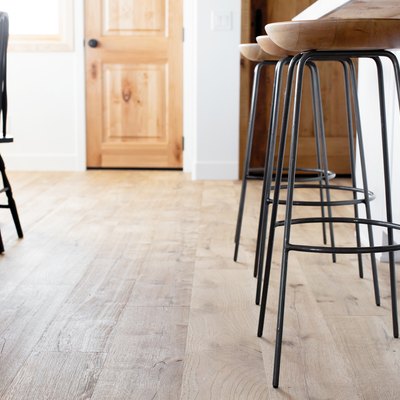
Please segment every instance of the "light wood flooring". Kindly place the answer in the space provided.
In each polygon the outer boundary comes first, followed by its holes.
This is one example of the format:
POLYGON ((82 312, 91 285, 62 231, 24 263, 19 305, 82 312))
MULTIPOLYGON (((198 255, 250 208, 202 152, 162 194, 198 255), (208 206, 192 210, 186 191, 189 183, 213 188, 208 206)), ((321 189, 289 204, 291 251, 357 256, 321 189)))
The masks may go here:
MULTIPOLYGON (((24 240, 18 240, 8 210, 1 210, 1 228, 6 250, 0 261, 0 399, 39 399, 148 400, 319 399, 400 399, 400 340, 392 339, 387 263, 379 266, 383 306, 375 307, 368 258, 365 258, 365 280, 358 279, 356 256, 339 256, 337 264, 332 263, 329 255, 292 254, 290 260, 280 389, 273 389, 271 384, 279 265, 279 248, 274 263, 264 339, 256 338, 258 307, 254 304, 255 282, 252 273, 260 184, 254 181, 250 186, 238 264, 232 261, 234 228, 240 187, 240 182, 193 182, 181 172, 111 171, 90 171, 79 173, 10 173, 25 235, 24 240)), ((321 239, 320 228, 309 227, 294 234, 299 238, 321 239)), ((336 232, 342 242, 354 241, 353 229, 339 227, 336 232)))

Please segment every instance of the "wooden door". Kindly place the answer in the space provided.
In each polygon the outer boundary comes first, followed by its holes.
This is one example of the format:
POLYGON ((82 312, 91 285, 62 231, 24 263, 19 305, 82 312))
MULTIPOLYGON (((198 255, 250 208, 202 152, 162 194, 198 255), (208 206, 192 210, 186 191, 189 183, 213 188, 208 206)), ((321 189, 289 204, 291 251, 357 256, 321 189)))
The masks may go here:
MULTIPOLYGON (((350 174, 350 169, 345 106, 343 89, 344 84, 340 65, 325 62, 319 65, 321 80, 321 87, 324 105, 324 115, 328 154, 329 168, 339 174, 350 174)), ((284 2, 277 0, 249 0, 250 4, 251 30, 247 37, 251 42, 255 42, 255 36, 265 34, 264 26, 268 23, 290 20, 314 2, 314 0, 288 0, 284 2), (260 19, 262 28, 260 33, 260 19)), ((270 101, 272 94, 274 68, 267 68, 260 83, 259 103, 254 135, 254 143, 251 161, 251 168, 262 168, 264 164, 267 130, 269 118, 270 101)), ((300 130, 301 139, 299 145, 298 166, 305 167, 316 167, 314 130, 309 77, 305 77, 300 130)), ((249 97, 243 96, 241 105, 242 109, 241 116, 246 119, 241 126, 241 138, 247 138, 247 125, 249 101, 249 97)), ((247 77, 254 67, 253 63, 246 63, 242 69, 242 78, 249 87, 245 92, 249 92, 251 83, 247 77)))
POLYGON ((178 168, 182 166, 182 0, 86 0, 85 5, 86 78, 87 140, 87 167, 133 167, 178 168))

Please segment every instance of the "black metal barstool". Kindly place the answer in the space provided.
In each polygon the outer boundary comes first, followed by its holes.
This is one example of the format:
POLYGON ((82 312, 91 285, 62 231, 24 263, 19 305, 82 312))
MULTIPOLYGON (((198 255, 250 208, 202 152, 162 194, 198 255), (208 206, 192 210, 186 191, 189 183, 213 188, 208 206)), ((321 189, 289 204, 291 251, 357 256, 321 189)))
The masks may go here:
MULTIPOLYGON (((350 160, 352 182, 352 186, 341 186, 329 184, 327 187, 327 198, 326 202, 314 201, 293 201, 293 205, 312 206, 322 205, 328 207, 329 215, 331 217, 331 207, 337 206, 354 205, 354 215, 358 219, 358 205, 363 204, 365 205, 367 217, 370 218, 370 203, 376 196, 368 190, 363 142, 359 140, 360 163, 361 167, 363 184, 363 189, 357 188, 356 180, 355 151, 354 134, 350 101, 350 94, 351 88, 349 75, 351 71, 355 80, 354 66, 349 58, 344 58, 338 61, 343 64, 345 79, 345 86, 347 113, 350 160), (330 190, 351 192, 353 196, 352 200, 331 201, 330 196, 330 190), (362 198, 356 197, 361 194, 362 198)), ((314 92, 313 100, 314 114, 314 123, 318 126, 321 133, 321 141, 323 144, 320 150, 324 160, 327 159, 321 95, 320 94, 318 71, 314 63, 309 63, 306 65, 310 68, 313 83, 312 88, 314 92)), ((267 199, 263 205, 266 209, 263 219, 263 227, 261 239, 262 252, 259 260, 260 264, 258 268, 262 271, 263 267, 263 257, 266 238, 266 228, 268 212, 268 206, 272 202, 270 198, 271 188, 271 175, 266 180, 264 187, 263 198, 267 199)), ((272 253, 274 241, 275 227, 272 225, 269 237, 266 261, 266 267, 267 275, 265 278, 266 284, 263 291, 263 298, 267 296, 272 253)), ((371 263, 374 285, 374 291, 376 304, 380 305, 379 283, 378 282, 376 260, 375 254, 371 253, 371 263)), ((363 279, 363 263, 361 254, 358 254, 359 277, 363 279)), ((296 183, 295 188, 319 188, 320 192, 323 185, 303 185, 296 183)), ((360 226, 356 223, 356 233, 357 247, 361 246, 360 226)), ((370 245, 374 245, 372 227, 368 225, 368 234, 370 245)), ((273 167, 272 159, 266 169, 266 176, 273 167)), ((286 200, 278 200, 279 204, 285 204, 286 200)), ((287 185, 281 185, 279 180, 280 188, 287 188, 287 185)), ((260 291, 261 284, 260 279, 257 286, 260 291)), ((264 306, 262 306, 262 314, 263 316, 264 306)), ((333 226, 330 222, 330 230, 333 226)), ((332 247, 334 247, 334 241, 332 241, 332 247)), ((359 133, 361 130, 358 123, 359 133)), ((267 300, 263 300, 263 305, 267 300)))
MULTIPOLYGON (((290 52, 284 51, 270 41, 267 53, 257 44, 246 44, 240 46, 242 55, 248 59, 257 62, 254 73, 253 85, 247 141, 242 184, 235 236, 235 245, 234 260, 237 260, 243 216, 244 207, 248 180, 260 179, 264 179, 265 173, 261 174, 253 174, 250 165, 250 161, 253 144, 254 127, 257 110, 257 104, 260 76, 262 71, 265 66, 274 66, 275 70, 273 88, 268 135, 266 156, 264 172, 268 164, 268 157, 273 157, 275 148, 277 123, 279 111, 279 105, 283 76, 283 69, 291 60, 290 52), (269 149, 271 149, 271 154, 269 154, 269 149)), ((327 160, 322 158, 326 151, 324 153, 319 142, 318 126, 315 131, 317 166, 315 169, 307 168, 300 168, 296 171, 300 174, 296 179, 299 182, 314 181, 327 181, 336 175, 327 169, 327 160)), ((264 188, 261 203, 254 268, 254 276, 258 278, 256 297, 256 303, 259 304, 262 273, 262 259, 264 250, 263 245, 263 231, 265 240, 265 192, 264 188)), ((323 194, 321 185, 320 198, 322 216, 324 217, 323 194)), ((334 236, 333 229, 331 226, 330 231, 332 245, 334 245, 334 236)), ((326 243, 326 231, 325 224, 323 224, 323 233, 324 243, 326 243)), ((326 194, 329 198, 329 187, 326 194)), ((328 212, 331 216, 331 212, 328 205, 328 212)), ((263 186, 265 189, 265 179, 263 186)))
MULTIPOLYGON (((400 224, 393 223, 393 214, 386 117, 385 96, 382 65, 379 57, 384 57, 390 60, 395 74, 397 95, 400 108, 400 70, 398 61, 393 53, 379 49, 400 47, 400 20, 390 19, 363 19, 359 20, 335 20, 288 22, 267 25, 266 29, 269 36, 281 47, 301 53, 291 61, 285 100, 282 129, 276 174, 274 198, 271 215, 269 246, 277 226, 284 226, 280 288, 276 335, 273 387, 278 387, 279 380, 287 275, 288 271, 289 251, 338 254, 389 253, 390 279, 393 331, 394 338, 398 338, 398 321, 396 281, 394 251, 400 250, 400 245, 394 244, 393 231, 400 230, 400 224), (386 214, 386 221, 373 220, 367 208, 367 218, 359 218, 357 214, 352 218, 336 217, 292 218, 292 211, 295 186, 295 176, 297 157, 299 122, 304 70, 306 66, 314 61, 336 61, 341 62, 353 58, 370 58, 375 62, 377 69, 381 122, 381 132, 383 163, 382 169, 385 188, 386 214), (324 219, 326 222, 373 226, 386 227, 388 236, 388 245, 375 246, 370 236, 369 246, 356 245, 343 247, 296 244, 291 243, 290 238, 292 225, 321 223, 324 219), (292 131, 290 151, 290 162, 288 174, 285 221, 277 221, 280 185, 283 171, 283 158, 285 149, 290 103, 292 96, 292 81, 295 71, 297 71, 294 98, 292 131)), ((361 147, 363 141, 358 114, 358 104, 355 73, 351 63, 346 62, 345 75, 350 78, 352 87, 351 92, 356 119, 357 139, 361 147)), ((272 251, 267 251, 267 262, 264 282, 258 336, 262 335, 265 314, 266 300, 272 251)), ((363 191, 365 198, 369 197, 365 179, 363 191)), ((346 97, 346 102, 350 104, 350 99, 346 97)), ((376 275, 373 282, 376 284, 376 275)))
MULTIPOLYGON (((303 189, 319 189, 320 197, 318 201, 305 201, 297 200, 292 203, 296 206, 320 206, 323 226, 323 243, 326 244, 324 207, 328 208, 328 216, 332 218, 332 206, 354 205, 354 216, 358 218, 358 204, 365 204, 367 215, 370 215, 370 201, 374 199, 374 194, 367 189, 367 185, 363 146, 360 147, 363 180, 365 189, 357 189, 355 177, 354 134, 351 119, 351 111, 348 110, 349 132, 350 164, 352 175, 352 187, 345 186, 331 185, 328 180, 335 176, 328 171, 326 144, 323 117, 321 94, 318 72, 314 64, 308 63, 311 74, 311 86, 313 103, 314 127, 316 134, 316 150, 318 166, 322 172, 321 177, 328 177, 328 179, 317 179, 318 185, 307 183, 297 183, 308 179, 298 178, 297 173, 301 168, 296 167, 296 180, 295 187, 303 189), (352 191, 353 199, 349 201, 344 200, 331 202, 330 190, 352 191), (365 194, 363 199, 357 199, 357 193, 365 194), (324 192, 326 192, 326 201, 324 201, 324 192)), ((277 123, 277 114, 273 114, 271 119, 270 132, 271 144, 266 159, 261 207, 259 223, 255 263, 255 272, 258 271, 257 278, 256 304, 259 304, 262 284, 262 277, 269 205, 272 203, 271 194, 273 178, 273 168, 277 123)), ((373 274, 375 299, 377 305, 380 305, 380 298, 375 255, 371 253, 371 261, 373 274)), ((260 36, 256 38, 264 52, 274 52, 277 46, 266 36, 260 36)), ((332 247, 335 247, 333 224, 328 221, 332 247)), ((363 278, 363 264, 361 255, 358 256, 359 277, 363 278)), ((270 237, 267 254, 272 254, 274 231, 270 237)), ((357 224, 356 229, 357 245, 361 246, 360 228, 357 224)), ((345 92, 350 93, 350 82, 346 73, 345 92)), ((269 275, 271 259, 267 257, 267 283, 269 280, 269 275)), ((348 64, 353 67, 350 60, 345 58, 341 62, 345 69, 348 64)), ((373 245, 372 227, 368 227, 370 244, 373 245)), ((276 97, 275 101, 279 102, 280 89, 275 93, 276 97)), ((282 64, 289 63, 292 57, 283 60, 282 64)), ((279 76, 280 65, 276 66, 276 72, 279 76)), ((269 285, 265 285, 264 296, 266 295, 269 285)), ((281 78, 276 78, 277 86, 281 83, 281 78)), ((281 199, 278 204, 286 204, 285 200, 281 199)), ((334 252, 331 257, 335 263, 336 259, 334 252)), ((287 186, 279 184, 282 189, 287 186)), ((282 53, 285 51, 278 47, 282 53)), ((310 181, 316 180, 312 178, 310 181)))
MULTIPOLYGON (((6 126, 7 120, 7 107, 8 109, 7 96, 6 74, 7 68, 7 51, 9 28, 8 16, 5 12, 0 12, 0 85, 1 89, 0 102, 0 113, 2 120, 2 134, 0 138, 0 143, 9 143, 13 142, 13 138, 7 136, 6 126)), ((0 204, 0 208, 6 208, 10 209, 19 239, 23 237, 23 233, 20 222, 11 186, 5 171, 5 165, 3 159, 0 154, 0 172, 2 179, 3 187, 0 191, 0 193, 5 193, 7 198, 7 204, 0 204)), ((0 234, 0 252, 4 252, 4 245, 0 234)))

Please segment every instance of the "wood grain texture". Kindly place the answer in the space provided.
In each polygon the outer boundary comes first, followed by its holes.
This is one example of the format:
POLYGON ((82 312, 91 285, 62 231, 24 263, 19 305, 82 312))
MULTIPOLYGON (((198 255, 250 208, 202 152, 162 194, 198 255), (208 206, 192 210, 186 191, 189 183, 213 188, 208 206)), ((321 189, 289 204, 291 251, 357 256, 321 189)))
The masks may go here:
POLYGON ((16 376, 9 388, 2 398, 11 400, 34 399, 57 399, 64 400, 75 399, 79 400, 90 399, 105 359, 106 354, 98 353, 66 352, 45 352, 41 353, 32 353, 16 376))
POLYGON ((182 42, 182 0, 107 0, 101 1, 85 0, 86 30, 85 34, 86 42, 93 38, 98 40, 98 46, 94 48, 87 46, 85 54, 86 62, 87 145, 88 167, 151 167, 178 168, 182 167, 182 42))
POLYGON ((398 0, 352 0, 323 17, 323 19, 354 18, 387 18, 400 19, 400 6, 398 0))
MULTIPOLYGON (((279 272, 281 229, 277 234, 264 339, 255 337, 259 308, 254 305, 255 285, 252 272, 261 183, 250 181, 243 228, 243 243, 238 264, 232 261, 234 226, 240 188, 240 182, 194 182, 180 172, 118 171, 91 171, 78 173, 9 173, 26 233, 24 240, 16 240, 12 221, 7 212, 2 215, 2 230, 7 250, 0 261, 0 399, 21 399, 170 400, 368 399, 397 400, 400 389, 400 341, 391 337, 388 264, 379 264, 382 306, 375 307, 368 257, 365 257, 365 280, 358 279, 357 257, 341 255, 333 265, 330 257, 291 253, 290 257, 280 390, 271 387, 279 272), (32 198, 38 199, 37 207, 32 207, 32 198)), ((310 226, 303 229, 293 229, 293 241, 321 242, 321 228, 310 226)), ((336 231, 338 243, 354 243, 354 229, 339 226, 336 231)), ((319 208, 295 209, 296 216, 315 215, 319 208)), ((301 191, 296 195, 307 200, 318 198, 318 192, 301 191)), ((351 208, 342 207, 334 212, 345 216, 353 214, 351 208)), ((332 192, 333 199, 344 198, 342 193, 332 192)), ((278 218, 285 212, 281 206, 278 218)))
POLYGON ((263 51, 267 54, 275 56, 280 58, 284 58, 290 55, 296 55, 293 53, 291 53, 283 49, 278 46, 266 35, 261 35, 256 38, 258 43, 263 51))
POLYGON ((248 44, 242 44, 239 46, 242 57, 243 56, 249 60, 251 61, 260 62, 270 60, 276 60, 277 58, 272 53, 268 53, 263 50, 259 44, 255 43, 252 43, 248 44))
POLYGON ((370 50, 400 48, 400 37, 399 33, 400 24, 400 20, 394 19, 385 19, 369 18, 367 19, 330 19, 311 21, 294 21, 269 24, 266 27, 266 31, 270 38, 279 46, 290 51, 299 52, 310 50, 370 50))

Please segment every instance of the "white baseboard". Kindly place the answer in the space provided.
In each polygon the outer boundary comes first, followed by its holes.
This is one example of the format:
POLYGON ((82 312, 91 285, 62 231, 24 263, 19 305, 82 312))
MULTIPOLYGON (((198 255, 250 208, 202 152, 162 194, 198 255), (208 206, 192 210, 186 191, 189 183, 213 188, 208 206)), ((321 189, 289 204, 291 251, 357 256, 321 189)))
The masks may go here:
MULTIPOLYGON (((388 263, 389 261, 389 253, 382 253, 380 259, 381 262, 385 262, 388 263)), ((382 243, 383 245, 387 245, 388 243, 388 237, 386 232, 382 232, 382 243)), ((396 251, 394 252, 395 262, 398 263, 400 262, 400 251, 396 251)), ((394 241, 395 244, 398 244, 398 242, 394 241)))
POLYGON ((194 163, 192 170, 192 180, 238 180, 238 162, 230 162, 202 162, 200 163, 194 163))
MULTIPOLYGON (((376 246, 380 246, 387 245, 388 241, 387 238, 387 234, 385 231, 381 231, 380 234, 376 234, 376 231, 374 234, 374 245, 376 246)), ((362 246, 368 247, 369 245, 369 241, 367 233, 365 229, 361 231, 361 242, 362 246)), ((378 253, 378 254, 377 258, 383 263, 388 263, 389 261, 389 253, 378 253)), ((400 263, 400 251, 395 251, 394 254, 396 263, 400 263)), ((395 240, 394 243, 398 245, 398 241, 395 240)))
POLYGON ((37 155, 5 154, 3 157, 7 170, 24 171, 81 171, 86 169, 77 155, 73 154, 69 155, 37 155))

